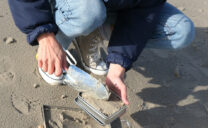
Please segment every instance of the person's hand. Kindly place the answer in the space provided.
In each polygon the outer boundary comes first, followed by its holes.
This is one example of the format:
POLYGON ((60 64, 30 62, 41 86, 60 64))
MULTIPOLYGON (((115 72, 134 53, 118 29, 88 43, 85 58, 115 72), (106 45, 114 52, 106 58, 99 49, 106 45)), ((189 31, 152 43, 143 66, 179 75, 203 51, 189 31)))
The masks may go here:
POLYGON ((106 84, 109 88, 110 89, 115 92, 120 96, 121 96, 122 101, 127 105, 129 104, 129 102, 127 98, 127 91, 126 86, 123 81, 124 77, 125 69, 119 65, 117 64, 113 64, 111 63, 109 67, 109 69, 106 79, 106 84))
POLYGON ((52 33, 43 33, 45 34, 41 34, 37 39, 39 43, 38 54, 38 65, 44 72, 48 72, 49 74, 53 74, 55 71, 55 75, 57 76, 60 76, 62 73, 62 69, 67 70, 67 66, 66 57, 65 53, 60 45, 57 41, 54 34, 52 33))

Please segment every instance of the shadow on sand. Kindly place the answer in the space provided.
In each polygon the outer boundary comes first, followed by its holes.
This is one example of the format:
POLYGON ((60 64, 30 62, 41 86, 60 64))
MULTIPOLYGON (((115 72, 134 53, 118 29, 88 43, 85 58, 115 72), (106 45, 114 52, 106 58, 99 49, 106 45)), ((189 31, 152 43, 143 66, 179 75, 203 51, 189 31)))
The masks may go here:
POLYGON ((172 51, 150 50, 145 50, 142 55, 134 65, 133 69, 141 74, 145 77, 151 78, 150 83, 160 85, 159 87, 148 87, 143 89, 139 92, 137 92, 137 96, 141 98, 144 102, 149 102, 153 104, 157 104, 157 106, 152 108, 142 110, 132 114, 131 116, 137 123, 143 127, 148 128, 208 128, 208 56, 208 28, 196 28, 196 38, 194 42, 188 47, 179 51, 172 51), (175 78, 172 74, 175 69, 175 78))

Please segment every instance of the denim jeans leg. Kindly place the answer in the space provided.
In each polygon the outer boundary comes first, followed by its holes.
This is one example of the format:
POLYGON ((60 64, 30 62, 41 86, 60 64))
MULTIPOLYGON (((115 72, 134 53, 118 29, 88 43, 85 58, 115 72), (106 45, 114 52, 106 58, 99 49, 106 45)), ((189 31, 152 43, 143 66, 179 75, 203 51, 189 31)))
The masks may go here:
POLYGON ((167 49, 177 49, 182 48, 190 44, 193 40, 195 35, 195 31, 193 22, 186 16, 183 13, 173 6, 167 3, 165 3, 161 11, 161 14, 159 18, 159 23, 156 28, 151 39, 148 42, 146 46, 146 48, 150 48, 167 49))
POLYGON ((56 36, 58 41, 63 47, 63 48, 67 49, 70 43, 75 37, 83 35, 87 35, 98 27, 102 25, 105 20, 106 16, 106 9, 104 4, 102 0, 54 0, 55 4, 53 4, 53 6, 55 22, 59 28, 59 31, 56 36))

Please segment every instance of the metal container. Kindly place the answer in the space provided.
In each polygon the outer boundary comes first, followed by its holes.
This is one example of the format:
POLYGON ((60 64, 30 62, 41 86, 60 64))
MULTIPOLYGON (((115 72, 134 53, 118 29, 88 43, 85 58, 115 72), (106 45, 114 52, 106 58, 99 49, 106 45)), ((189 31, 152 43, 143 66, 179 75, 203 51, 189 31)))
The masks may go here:
POLYGON ((75 103, 81 108, 94 119, 101 125, 104 125, 109 124, 119 117, 123 114, 125 113, 127 107, 125 106, 121 107, 120 110, 119 110, 116 112, 108 116, 105 115, 101 112, 97 110, 84 100, 81 96, 82 93, 79 93, 78 97, 75 99, 75 103))

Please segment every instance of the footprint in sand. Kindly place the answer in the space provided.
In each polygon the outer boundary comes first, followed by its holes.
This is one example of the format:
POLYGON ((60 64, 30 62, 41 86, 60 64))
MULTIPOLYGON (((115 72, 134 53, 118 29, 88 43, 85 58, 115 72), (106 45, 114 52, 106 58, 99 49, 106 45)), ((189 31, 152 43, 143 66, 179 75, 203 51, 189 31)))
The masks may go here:
POLYGON ((12 63, 10 58, 8 57, 4 57, 0 58, 0 73, 7 72, 10 68, 11 70, 11 65, 12 63))
POLYGON ((13 82, 14 77, 15 77, 14 73, 10 72, 2 72, 4 73, 0 73, 0 86, 6 86, 12 82, 13 82))
POLYGON ((14 76, 14 73, 10 72, 3 72, 5 73, 0 73, 0 83, 4 82, 8 82, 13 80, 14 76))
POLYGON ((33 111, 34 111, 34 110, 36 107, 38 103, 35 103, 38 101, 32 101, 23 96, 18 96, 12 93, 11 98, 11 102, 12 106, 18 113, 23 114, 28 114, 33 111))
POLYGON ((11 61, 9 57, 2 57, 4 58, 0 58, 0 85, 4 85, 9 82, 13 81, 13 80, 15 76, 13 72, 10 72, 11 68, 11 61))

